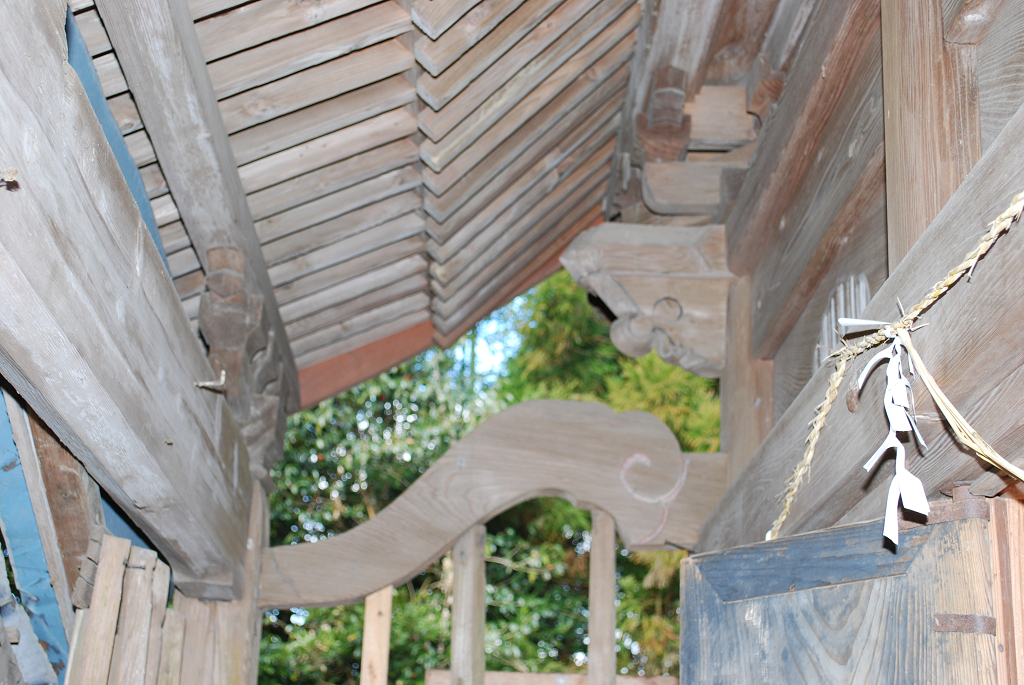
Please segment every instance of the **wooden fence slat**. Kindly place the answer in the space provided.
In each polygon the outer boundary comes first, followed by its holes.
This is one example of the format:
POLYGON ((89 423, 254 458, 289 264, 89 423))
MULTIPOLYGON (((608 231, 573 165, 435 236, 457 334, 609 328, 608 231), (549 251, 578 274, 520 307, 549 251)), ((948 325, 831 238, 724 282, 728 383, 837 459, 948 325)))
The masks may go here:
POLYGON ((175 609, 167 609, 161 631, 160 666, 157 685, 182 685, 181 674, 184 644, 184 637, 187 626, 185 615, 175 609))
POLYGON ((616 560, 615 521, 611 515, 599 509, 591 509, 592 522, 589 561, 588 645, 587 660, 587 685, 616 685, 616 560))
POLYGON ((364 622, 362 640, 360 670, 360 685, 387 685, 391 628, 393 586, 389 585, 366 597, 364 608, 364 622))
POLYGON ((148 636, 145 685, 157 685, 160 671, 160 660, 162 649, 162 629, 167 611, 168 595, 170 579, 170 569, 164 562, 157 560, 153 573, 151 600, 152 608, 148 636))
POLYGON ((451 685, 483 685, 485 668, 484 634, 485 630, 486 600, 485 551, 487 539, 487 531, 485 525, 475 525, 457 539, 452 552, 453 571, 451 629, 451 685))
POLYGON ((126 564, 131 548, 130 540, 104 535, 100 550, 97 574, 94 584, 87 623, 84 627, 85 631, 80 673, 77 681, 69 685, 108 685, 108 681, 122 596, 122 586, 126 564))
POLYGON ((124 575, 122 595, 108 685, 137 685, 146 681, 146 668, 148 663, 149 635, 153 612, 153 576, 158 554, 154 551, 132 546, 129 554, 124 575))

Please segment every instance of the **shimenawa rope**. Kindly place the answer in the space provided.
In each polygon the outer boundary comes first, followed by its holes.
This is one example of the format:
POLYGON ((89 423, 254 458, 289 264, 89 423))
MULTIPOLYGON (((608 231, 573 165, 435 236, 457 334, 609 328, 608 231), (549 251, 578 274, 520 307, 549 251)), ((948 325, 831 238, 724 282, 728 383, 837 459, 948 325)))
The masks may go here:
POLYGON ((948 399, 928 371, 911 341, 910 333, 915 322, 935 302, 964 276, 972 274, 979 260, 986 254, 997 239, 1019 220, 1024 209, 1024 192, 1014 197, 1011 205, 994 220, 973 251, 942 280, 936 283, 928 295, 899 319, 852 343, 844 340, 843 347, 829 355, 836 358, 836 367, 830 377, 825 399, 817 408, 806 443, 804 456, 788 480, 782 498, 783 509, 766 535, 766 540, 775 539, 788 516, 797 493, 809 471, 819 437, 850 362, 862 353, 896 336, 902 340, 922 380, 960 442, 974 451, 985 461, 1009 473, 1020 480, 1024 480, 1024 471, 1010 463, 995 451, 969 424, 948 399))

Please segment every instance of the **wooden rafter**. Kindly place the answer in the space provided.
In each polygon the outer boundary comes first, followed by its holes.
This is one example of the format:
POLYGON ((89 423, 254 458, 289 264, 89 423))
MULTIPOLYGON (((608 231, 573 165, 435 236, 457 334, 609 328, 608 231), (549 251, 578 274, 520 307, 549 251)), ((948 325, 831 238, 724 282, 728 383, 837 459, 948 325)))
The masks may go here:
MULTIPOLYGON (((210 272, 209 253, 212 248, 231 247, 245 256, 245 280, 261 295, 272 328, 281 340, 287 340, 236 167, 197 36, 185 0, 158 2, 151 0, 100 0, 98 6, 147 129, 160 160, 162 170, 203 270, 210 272)), ((282 385, 291 389, 281 395, 288 406, 296 406, 298 393, 296 365, 287 345, 279 347, 283 364, 282 385)))
POLYGON ((246 445, 222 397, 194 387, 193 381, 214 381, 214 374, 183 312, 172 283, 142 220, 79 81, 65 62, 64 26, 66 6, 58 2, 39 2, 19 21, 0 24, 4 42, 20 54, 34 54, 34 70, 0 74, 0 128, 0 156, 18 172, 18 189, 4 191, 0 216, 0 320, 0 372, 170 561, 179 586, 198 596, 227 599, 240 592, 251 484, 246 445), (25 131, 35 131, 32 147, 16 144, 25 131))

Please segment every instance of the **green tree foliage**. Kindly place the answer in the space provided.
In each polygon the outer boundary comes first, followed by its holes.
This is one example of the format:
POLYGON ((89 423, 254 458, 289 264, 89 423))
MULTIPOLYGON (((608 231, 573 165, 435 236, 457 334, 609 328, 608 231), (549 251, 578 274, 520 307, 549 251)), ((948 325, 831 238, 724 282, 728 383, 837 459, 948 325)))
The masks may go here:
POLYGON ((607 391, 600 399, 618 412, 640 410, 649 412, 661 419, 675 434, 683 450, 691 452, 712 452, 718 450, 720 410, 716 380, 696 376, 678 367, 663 362, 654 351, 641 358, 620 360, 620 374, 609 379, 607 391))
POLYGON ((272 537, 278 545, 340 533, 367 520, 405 489, 460 437, 499 407, 494 392, 474 389, 468 372, 453 355, 430 351, 307 411, 290 416, 286 437, 286 457, 273 472, 280 489, 271 498, 272 537))
MULTIPOLYGON (((717 384, 664 363, 654 354, 635 360, 620 355, 609 340, 608 325, 566 273, 560 272, 496 315, 497 337, 515 341, 499 378, 483 378, 474 373, 475 333, 448 352, 431 351, 289 420, 284 459, 273 471, 279 489, 271 496, 273 545, 334 536, 364 522, 393 500, 451 444, 479 422, 507 404, 542 397, 603 401, 618 411, 646 410, 661 418, 676 434, 685 451, 718 449, 717 384)), ((504 512, 488 523, 486 653, 488 670, 585 671, 590 517, 562 499, 537 499, 504 512)), ((358 606, 272 612, 266 618, 261 659, 261 683, 358 683, 363 607, 358 606)), ((619 558, 619 672, 652 675, 678 673, 678 566, 682 552, 623 553, 619 558)), ((447 668, 451 585, 450 561, 443 559, 394 592, 389 682, 399 685, 421 682, 426 668, 447 668)))
MULTIPOLYGON (((474 389, 472 376, 454 355, 430 351, 311 409, 289 417, 284 458, 272 472, 279 489, 271 495, 271 544, 284 544, 333 536, 364 522, 394 499, 458 439, 499 406, 493 391, 474 389)), ((261 683, 358 683, 363 607, 359 606, 272 612, 266 618, 261 656, 261 683)), ((424 668, 447 665, 448 628, 442 568, 439 562, 395 593, 394 602, 393 645, 389 680, 397 685, 422 680, 424 668)))
POLYGON ((506 317, 506 324, 518 333, 520 344, 515 354, 506 361, 505 372, 499 383, 500 392, 509 394, 515 402, 538 398, 575 399, 579 398, 594 399, 605 394, 610 379, 618 375, 620 354, 611 342, 607 323, 599 318, 588 301, 586 292, 576 285, 564 269, 538 285, 526 295, 523 301, 515 304, 506 317))

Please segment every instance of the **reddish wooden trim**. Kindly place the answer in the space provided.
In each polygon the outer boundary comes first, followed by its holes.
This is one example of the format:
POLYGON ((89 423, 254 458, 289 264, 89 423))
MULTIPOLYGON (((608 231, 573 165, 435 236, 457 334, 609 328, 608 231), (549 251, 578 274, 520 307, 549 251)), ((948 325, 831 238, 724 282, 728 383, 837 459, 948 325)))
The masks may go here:
POLYGON ((523 271, 523 277, 515 279, 500 290, 462 324, 445 337, 436 331, 432 323, 428 321, 346 353, 299 370, 299 383, 302 408, 308 408, 353 386, 377 375, 437 344, 443 348, 450 346, 481 319, 562 268, 559 257, 572 239, 582 231, 603 222, 603 215, 599 206, 595 206, 561 235, 523 271))
POLYGON ((299 370, 300 399, 302 408, 308 408, 353 386, 379 374, 431 347, 435 330, 431 321, 426 321, 405 330, 351 351, 299 370))

